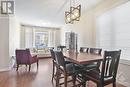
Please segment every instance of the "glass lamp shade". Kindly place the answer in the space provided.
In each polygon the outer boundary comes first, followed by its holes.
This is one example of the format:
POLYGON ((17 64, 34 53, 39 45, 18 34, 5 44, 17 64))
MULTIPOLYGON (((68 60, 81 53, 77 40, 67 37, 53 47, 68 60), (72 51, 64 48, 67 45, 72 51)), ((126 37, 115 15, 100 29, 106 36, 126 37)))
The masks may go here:
POLYGON ((80 5, 76 7, 70 7, 71 15, 71 19, 74 20, 79 21, 81 14, 81 5, 80 5))
POLYGON ((80 20, 81 12, 81 5, 80 5, 76 7, 72 6, 70 7, 70 11, 66 11, 65 14, 65 22, 66 24, 71 23, 72 25, 74 21, 79 21, 80 20))
POLYGON ((73 20, 71 18, 71 13, 66 11, 65 14, 65 20, 66 24, 70 23, 73 24, 73 20))

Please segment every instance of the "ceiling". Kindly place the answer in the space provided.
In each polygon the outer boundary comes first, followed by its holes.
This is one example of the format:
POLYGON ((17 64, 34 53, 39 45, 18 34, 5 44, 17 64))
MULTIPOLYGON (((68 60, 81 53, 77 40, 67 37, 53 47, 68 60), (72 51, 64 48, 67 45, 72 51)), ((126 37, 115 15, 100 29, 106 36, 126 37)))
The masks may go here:
MULTIPOLYGON (((29 24, 39 26, 46 26, 59 27, 65 24, 64 19, 64 12, 68 10, 70 5, 70 0, 16 0, 15 3, 15 7, 16 5, 15 10, 16 16, 19 20, 21 23, 25 24, 29 24)), ((82 12, 83 13, 89 8, 90 8, 95 5, 101 1, 103 0, 75 0, 76 3, 81 4, 82 12)))

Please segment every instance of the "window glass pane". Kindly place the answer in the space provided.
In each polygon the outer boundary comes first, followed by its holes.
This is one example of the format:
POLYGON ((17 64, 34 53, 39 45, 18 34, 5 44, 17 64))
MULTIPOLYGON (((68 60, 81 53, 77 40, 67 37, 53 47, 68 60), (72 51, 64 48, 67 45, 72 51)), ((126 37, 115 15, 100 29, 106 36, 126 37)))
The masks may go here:
POLYGON ((35 32, 35 47, 38 48, 44 48, 48 46, 48 32, 35 32))

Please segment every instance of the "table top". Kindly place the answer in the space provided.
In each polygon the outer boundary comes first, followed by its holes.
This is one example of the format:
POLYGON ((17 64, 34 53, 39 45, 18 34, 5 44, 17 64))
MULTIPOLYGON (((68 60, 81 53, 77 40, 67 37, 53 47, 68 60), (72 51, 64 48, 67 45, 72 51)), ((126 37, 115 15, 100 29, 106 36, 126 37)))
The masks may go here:
POLYGON ((69 59, 71 61, 78 64, 85 64, 93 62, 102 61, 103 59, 104 58, 100 55, 93 54, 87 53, 82 53, 70 52, 67 52, 63 53, 65 57, 69 59))

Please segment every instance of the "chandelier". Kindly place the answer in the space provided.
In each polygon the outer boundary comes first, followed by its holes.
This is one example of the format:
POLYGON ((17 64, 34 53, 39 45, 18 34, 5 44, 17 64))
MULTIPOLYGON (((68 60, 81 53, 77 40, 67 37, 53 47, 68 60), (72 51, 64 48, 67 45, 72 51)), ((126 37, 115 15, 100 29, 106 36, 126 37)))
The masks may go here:
POLYGON ((69 11, 65 11, 65 23, 68 24, 68 23, 73 24, 75 20, 76 21, 79 21, 80 20, 81 12, 81 5, 75 6, 75 1, 73 0, 73 5, 71 5, 71 0, 70 1, 70 6, 69 11))

